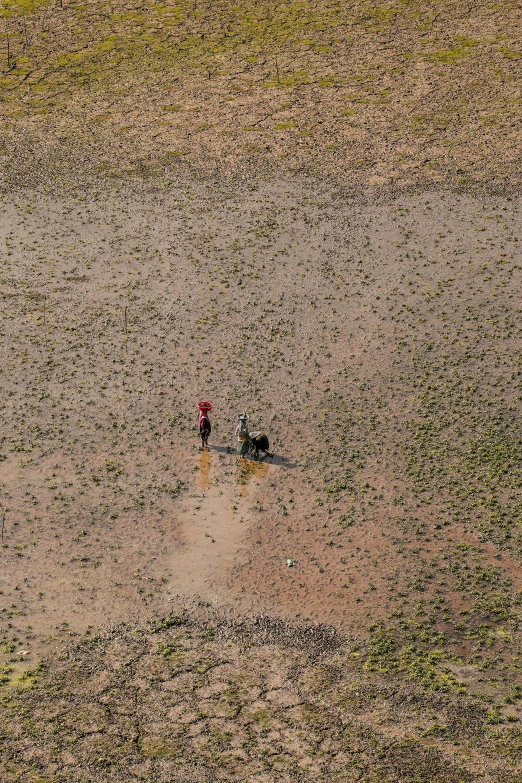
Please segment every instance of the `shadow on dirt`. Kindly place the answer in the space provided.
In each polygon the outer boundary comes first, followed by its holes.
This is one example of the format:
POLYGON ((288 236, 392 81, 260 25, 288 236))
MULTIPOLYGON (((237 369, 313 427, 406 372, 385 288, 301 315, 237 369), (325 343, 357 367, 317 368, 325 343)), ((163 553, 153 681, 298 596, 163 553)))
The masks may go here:
MULTIPOLYGON (((297 467, 297 463, 289 461, 286 457, 278 454, 273 454, 269 457, 262 455, 257 459, 252 455, 250 454, 245 457, 245 461, 249 462, 270 464, 283 467, 287 469, 293 469, 297 467)), ((209 444, 207 448, 209 452, 215 452, 225 454, 236 455, 236 452, 234 448, 230 446, 218 446, 220 445, 209 444)))
POLYGON ((226 454, 229 453, 233 453, 232 448, 229 446, 221 446, 210 444, 206 447, 210 452, 214 451, 215 452, 226 454))
POLYGON ((286 469, 293 469, 297 467, 297 463, 289 461, 286 457, 280 455, 274 454, 271 461, 271 464, 276 465, 282 467, 286 469))

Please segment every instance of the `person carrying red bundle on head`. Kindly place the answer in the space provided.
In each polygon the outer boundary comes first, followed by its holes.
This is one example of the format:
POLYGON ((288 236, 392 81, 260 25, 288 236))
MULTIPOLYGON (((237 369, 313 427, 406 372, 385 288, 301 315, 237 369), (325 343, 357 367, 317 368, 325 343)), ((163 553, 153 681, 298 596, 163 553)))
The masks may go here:
POLYGON ((202 401, 198 403, 199 417, 199 429, 201 440, 201 448, 203 449, 208 446, 208 438, 211 432, 211 424, 208 415, 212 408, 212 402, 202 401))

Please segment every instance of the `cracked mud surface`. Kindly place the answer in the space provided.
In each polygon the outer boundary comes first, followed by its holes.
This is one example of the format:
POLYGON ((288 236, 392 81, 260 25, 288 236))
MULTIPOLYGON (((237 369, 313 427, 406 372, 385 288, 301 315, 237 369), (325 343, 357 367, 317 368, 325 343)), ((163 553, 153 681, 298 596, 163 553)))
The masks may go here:
POLYGON ((51 183, 59 194, 70 182, 119 181, 133 174, 153 181, 185 172, 193 176, 216 175, 216 187, 232 173, 299 175, 335 178, 342 189, 450 186, 465 189, 517 189, 520 182, 520 119, 521 8, 515 3, 410 0, 394 4, 336 0, 228 3, 223 1, 166 3, 117 0, 109 5, 92 0, 51 5, 37 0, 9 0, 0 16, 0 31, 5 47, 0 58, 0 86, 3 110, 0 181, 7 191, 20 184, 51 183))
POLYGON ((4 756, 4 780, 47 780, 138 781, 151 777, 159 783, 175 780, 197 783, 210 780, 295 781, 372 781, 377 778, 391 783, 397 779, 472 783, 477 769, 487 781, 515 781, 519 779, 498 756, 501 739, 485 741, 488 731, 488 708, 468 695, 423 693, 415 684, 362 672, 358 658, 366 652, 358 640, 342 638, 326 627, 284 623, 262 615, 254 621, 235 623, 223 616, 191 608, 190 612, 173 613, 142 628, 119 627, 106 634, 84 639, 80 645, 66 651, 59 672, 46 678, 46 683, 23 693, 23 726, 20 722, 17 702, 8 702, 0 726, 10 752, 4 756))
MULTIPOLYGON (((516 780, 519 704, 517 651, 521 595, 519 365, 520 214, 518 201, 427 193, 378 204, 331 197, 325 188, 290 182, 216 194, 210 186, 85 196, 58 201, 26 192, 2 203, 2 394, 1 489, 5 518, 1 576, 4 707, 30 715, 38 699, 61 699, 70 672, 61 659, 83 655, 100 628, 126 621, 128 630, 102 632, 101 639, 116 637, 124 660, 149 617, 183 616, 190 625, 205 610, 208 623, 256 627, 256 617, 290 630, 325 623, 346 635, 339 653, 353 686, 373 689, 354 732, 375 732, 387 758, 398 752, 410 777, 420 761, 458 765, 447 780, 465 780, 483 768, 491 780, 516 780), (434 716, 440 692, 456 709, 478 710, 473 737, 453 743, 455 718, 418 722, 379 718, 381 693, 402 692, 407 682, 434 716), (253 425, 269 434, 274 461, 239 463, 233 450, 236 415, 247 407, 253 425), (196 401, 213 399, 213 431, 208 453, 198 450, 196 401)), ((328 778, 371 780, 322 722, 314 752, 302 705, 292 714, 305 746, 280 721, 284 705, 263 697, 259 710, 276 709, 276 728, 264 727, 267 745, 284 748, 282 767, 271 752, 238 750, 251 731, 238 718, 237 733, 197 718, 199 695, 189 697, 197 668, 170 683, 176 695, 161 726, 136 740, 120 728, 131 781, 152 770, 159 781, 180 767, 187 780, 204 780, 219 762, 230 779, 267 774, 282 780, 318 775, 314 754, 324 754, 328 778), (213 731, 225 733, 200 768, 189 766, 188 747, 211 749, 213 731), (181 759, 170 733, 186 709, 197 717, 188 721, 181 759)), ((34 754, 34 779, 66 780, 82 764, 94 765, 93 780, 117 780, 124 767, 78 734, 56 762, 49 761, 45 722, 33 733, 7 734, 12 752, 3 777, 12 781, 34 754)), ((94 681, 105 682, 105 640, 91 676, 70 699, 94 698, 94 681)), ((262 652, 271 667, 291 670, 295 660, 276 645, 262 652)), ((282 689, 292 705, 301 692, 300 676, 282 689)), ((203 655, 198 634, 186 642, 190 661, 203 655)), ((313 677, 318 662, 304 657, 296 665, 313 677)), ((314 711, 325 709, 320 686, 311 697, 314 711)), ((246 640, 233 655, 247 665, 249 647, 246 640)), ((96 742, 105 743, 108 729, 100 725, 96 742)), ((142 655, 166 656, 146 644, 142 655)), ((354 720, 352 701, 340 721, 354 720)), ((213 689, 214 681, 203 678, 199 687, 213 689)), ((379 767, 371 755, 368 775, 379 767)))
POLYGON ((0 778, 7 783, 326 781, 429 783, 517 783, 521 780, 522 464, 520 133, 520 9, 516 3, 264 3, 88 3, 8 0, 0 11, 0 308, 0 498, 2 533, 0 573, 0 778), (233 436, 237 414, 248 408, 253 428, 267 432, 274 460, 238 463, 233 436), (210 451, 198 449, 196 402, 204 397, 214 402, 210 451))

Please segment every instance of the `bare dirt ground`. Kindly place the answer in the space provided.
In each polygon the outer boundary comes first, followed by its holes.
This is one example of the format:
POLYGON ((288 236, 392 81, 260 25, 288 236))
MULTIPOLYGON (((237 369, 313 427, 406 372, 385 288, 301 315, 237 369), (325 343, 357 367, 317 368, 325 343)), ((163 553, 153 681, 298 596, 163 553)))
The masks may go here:
POLYGON ((0 15, 0 161, 0 185, 7 190, 22 183, 62 189, 70 182, 118 182, 131 174, 154 180, 188 172, 227 178, 231 171, 287 177, 295 174, 339 178, 344 188, 440 186, 493 189, 519 188, 521 167, 520 74, 522 28, 520 3, 417 0, 376 3, 365 0, 290 0, 285 3, 249 0, 236 5, 225 0, 181 0, 175 4, 145 0, 65 0, 52 4, 44 0, 5 0, 0 15))
MULTIPOLYGON (((475 757, 471 740, 459 752, 445 723, 435 730, 437 751, 460 766, 447 780, 465 780, 482 768, 492 780, 516 780, 520 685, 518 653, 522 573, 520 562, 520 333, 521 219, 518 200, 431 193, 402 197, 381 204, 343 198, 316 183, 251 184, 233 192, 200 186, 89 194, 61 201, 26 191, 2 202, 2 374, 1 489, 5 518, 1 576, 4 691, 7 706, 32 698, 26 684, 42 689, 39 699, 59 694, 38 669, 43 658, 54 672, 59 657, 82 655, 69 646, 79 634, 86 645, 103 628, 124 621, 142 629, 150 617, 209 610, 209 623, 244 623, 248 629, 262 613, 299 624, 326 623, 356 641, 344 647, 355 683, 370 680, 379 691, 411 680, 415 694, 444 692, 453 705, 469 698, 484 710, 476 730, 488 757, 475 757), (252 423, 270 435, 273 461, 240 464, 232 447, 237 413, 248 408, 252 423), (212 398, 214 428, 208 453, 199 451, 196 401, 212 398)), ((15 751, 3 778, 63 780, 79 761, 37 762, 32 778, 20 761, 20 742, 10 734, 15 751)), ((171 779, 170 751, 154 753, 138 740, 138 755, 159 780, 171 779)), ((420 749, 428 741, 406 720, 398 733, 420 749)), ((111 780, 105 761, 95 762, 89 752, 84 763, 99 765, 91 780, 111 780)), ((325 775, 346 775, 350 766, 333 767, 330 755, 325 775)), ((50 747, 39 733, 23 742, 50 747)), ((244 760, 247 780, 262 773, 244 760)), ((137 762, 128 780, 145 774, 137 762)), ((299 670, 317 666, 304 655, 299 670)), ((372 710, 364 725, 376 727, 372 710)), ((201 654, 196 633, 192 654, 201 654)))
POLYGON ((519 780, 509 764, 497 757, 504 738, 490 729, 492 719, 486 705, 463 693, 428 694, 392 675, 363 674, 358 663, 362 648, 356 640, 341 637, 330 628, 285 623, 265 616, 248 623, 236 623, 191 607, 190 613, 174 613, 143 628, 121 627, 86 640, 68 652, 58 672, 46 679, 46 687, 25 690, 23 723, 15 699, 6 700, 6 720, 2 728, 10 755, 5 757, 4 780, 37 780, 142 781, 201 783, 211 781, 376 781, 391 783, 402 780, 458 782, 519 780))
POLYGON ((248 523, 252 498, 258 494, 270 469, 274 471, 275 467, 263 461, 228 459, 226 467, 223 460, 214 468, 212 457, 216 457, 216 447, 201 452, 200 469, 196 491, 191 493, 177 520, 180 527, 180 540, 172 559, 172 577, 169 583, 171 590, 180 596, 198 596, 221 606, 230 600, 230 576, 233 570, 251 556, 255 546, 248 523))
POLYGON ((520 5, 512 2, 300 2, 190 3, 6 0, 0 10, 0 553, 0 780, 9 783, 351 781, 397 783, 521 782, 522 424, 520 142, 520 5), (268 433, 273 460, 238 462, 233 437, 238 413, 247 409, 252 427, 268 433), (196 403, 203 398, 213 400, 211 449, 199 450, 196 403))

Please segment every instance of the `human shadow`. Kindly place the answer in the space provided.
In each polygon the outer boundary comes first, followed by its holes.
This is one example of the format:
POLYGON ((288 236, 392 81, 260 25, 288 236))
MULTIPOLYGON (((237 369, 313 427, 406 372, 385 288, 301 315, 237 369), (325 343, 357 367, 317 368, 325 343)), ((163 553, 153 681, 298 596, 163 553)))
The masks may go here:
POLYGON ((269 455, 265 454, 261 454, 256 458, 253 454, 249 453, 243 458, 247 461, 276 465, 288 469, 292 469, 297 467, 297 463, 290 462, 287 458, 281 455, 273 453, 269 455))
POLYGON ((235 451, 229 446, 221 446, 212 444, 208 444, 207 447, 210 451, 215 451, 219 453, 235 453, 235 451))
POLYGON ((273 454, 272 459, 270 460, 272 464, 277 465, 286 469, 293 469, 297 467, 297 463, 289 461, 288 458, 278 454, 273 454))
MULTIPOLYGON (((293 469, 297 467, 297 463, 289 461, 285 456, 274 453, 268 455, 260 453, 259 457, 257 459, 252 453, 248 453, 244 458, 247 461, 277 465, 286 469, 293 469)), ((212 444, 208 444, 207 448, 210 451, 238 456, 240 456, 233 446, 223 446, 212 444)))

